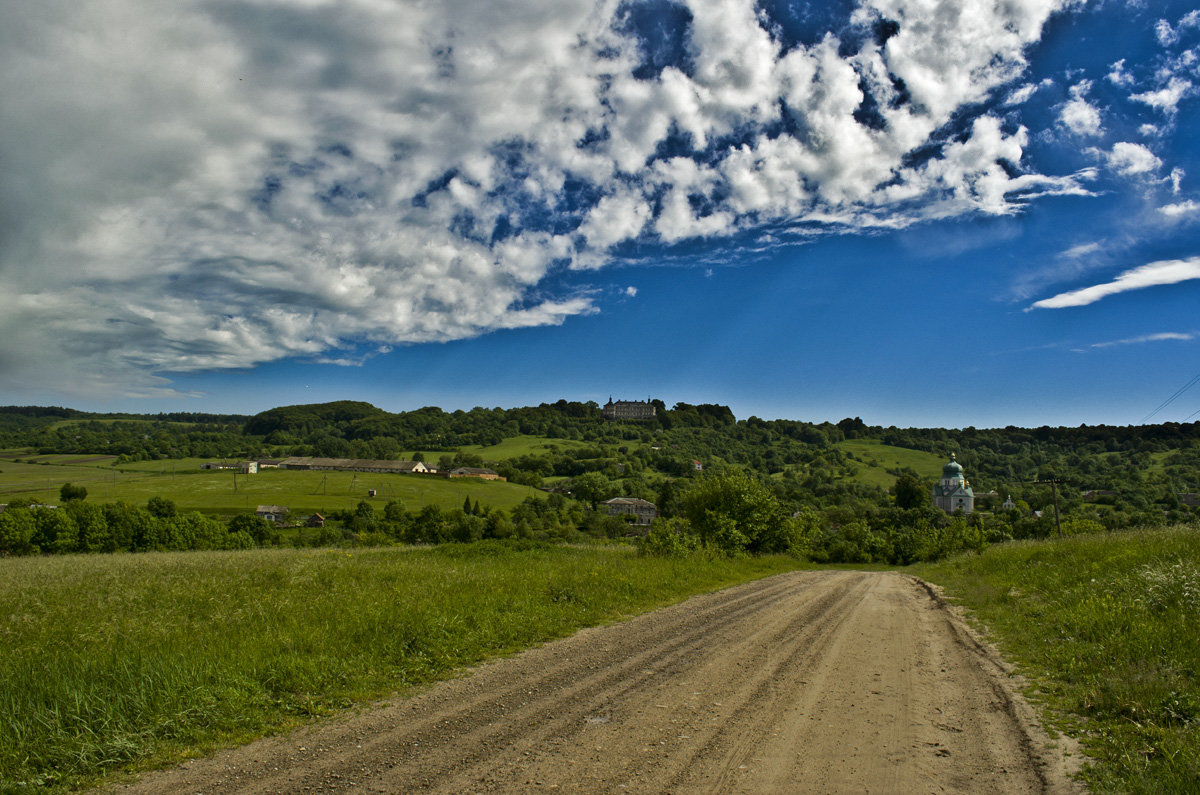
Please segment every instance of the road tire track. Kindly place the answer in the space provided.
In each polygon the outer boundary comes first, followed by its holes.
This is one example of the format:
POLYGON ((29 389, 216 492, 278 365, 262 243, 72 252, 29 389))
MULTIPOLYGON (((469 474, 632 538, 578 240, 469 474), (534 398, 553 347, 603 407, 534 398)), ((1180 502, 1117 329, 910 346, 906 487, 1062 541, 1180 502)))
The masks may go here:
POLYGON ((268 738, 108 789, 125 793, 453 792, 501 792, 551 790, 558 792, 1076 792, 1082 789, 1068 777, 1080 755, 1063 738, 1052 744, 1011 682, 1011 671, 945 604, 934 587, 897 573, 794 572, 705 595, 615 625, 584 630, 566 639, 478 667, 451 681, 280 737, 268 738))

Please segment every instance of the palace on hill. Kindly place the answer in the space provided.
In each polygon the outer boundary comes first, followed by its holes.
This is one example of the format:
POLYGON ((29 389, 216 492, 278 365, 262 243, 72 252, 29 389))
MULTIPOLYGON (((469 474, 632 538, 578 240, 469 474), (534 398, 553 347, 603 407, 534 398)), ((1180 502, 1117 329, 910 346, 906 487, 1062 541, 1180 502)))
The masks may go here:
POLYGON ((649 400, 645 402, 637 401, 613 401, 610 395, 609 401, 602 407, 602 417, 606 420, 636 420, 653 419, 656 415, 656 408, 649 400))

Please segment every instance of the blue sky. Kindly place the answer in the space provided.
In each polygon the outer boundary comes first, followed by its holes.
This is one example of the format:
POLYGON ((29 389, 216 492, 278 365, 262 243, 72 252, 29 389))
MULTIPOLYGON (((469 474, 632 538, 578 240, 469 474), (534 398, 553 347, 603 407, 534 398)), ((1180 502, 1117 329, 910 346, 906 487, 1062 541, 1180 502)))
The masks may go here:
POLYGON ((1190 2, 1031 0, 865 0, 834 3, 734 0, 439 2, 193 0, 168 7, 143 0, 1 2, 0 92, 0 403, 66 405, 90 410, 254 412, 282 404, 361 399, 391 410, 527 405, 556 400, 656 399, 730 404, 736 415, 929 426, 1128 424, 1200 418, 1200 383, 1171 398, 1200 373, 1200 14, 1190 2))

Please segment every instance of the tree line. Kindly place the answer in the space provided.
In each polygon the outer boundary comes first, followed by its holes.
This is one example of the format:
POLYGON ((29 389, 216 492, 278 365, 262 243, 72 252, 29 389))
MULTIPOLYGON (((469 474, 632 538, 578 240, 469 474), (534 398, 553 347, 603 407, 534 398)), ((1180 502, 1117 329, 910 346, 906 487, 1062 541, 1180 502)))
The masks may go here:
MULTIPOLYGON (((560 400, 531 407, 446 412, 433 406, 396 414, 354 401, 275 408, 251 417, 204 415, 100 416, 56 408, 0 409, 0 448, 119 455, 117 463, 141 458, 326 456, 392 459, 412 450, 436 451, 438 467, 490 466, 511 481, 556 491, 513 512, 475 508, 418 515, 396 507, 337 518, 321 543, 359 543, 362 537, 407 544, 481 538, 563 539, 623 535, 629 530, 596 510, 599 502, 614 496, 641 497, 657 504, 661 517, 655 543, 666 543, 665 526, 681 548, 708 548, 751 553, 785 548, 819 560, 906 562, 1008 538, 1042 537, 1054 531, 1051 488, 1038 480, 1058 479, 1059 510, 1067 533, 1196 520, 1200 482, 1200 423, 1119 427, 959 429, 879 427, 851 417, 835 423, 736 417, 723 405, 654 402, 657 416, 644 421, 604 422, 597 403, 560 400), (931 480, 905 469, 891 470, 896 486, 887 490, 859 476, 867 465, 839 443, 863 438, 948 458, 954 452, 976 488, 978 512, 955 518, 930 507, 931 480), (775 506, 765 513, 687 509, 716 487, 772 499, 775 506), (547 449, 497 462, 460 448, 470 445, 488 445, 520 435, 548 437, 547 449), (763 536, 761 515, 768 515, 776 536, 763 536), (1011 496, 1017 507, 1005 511, 999 504, 1011 496)), ((219 544, 209 532, 172 530, 184 543, 219 544)), ((130 548, 152 548, 156 531, 129 538, 130 548)), ((36 537, 54 546, 48 530, 36 537)))

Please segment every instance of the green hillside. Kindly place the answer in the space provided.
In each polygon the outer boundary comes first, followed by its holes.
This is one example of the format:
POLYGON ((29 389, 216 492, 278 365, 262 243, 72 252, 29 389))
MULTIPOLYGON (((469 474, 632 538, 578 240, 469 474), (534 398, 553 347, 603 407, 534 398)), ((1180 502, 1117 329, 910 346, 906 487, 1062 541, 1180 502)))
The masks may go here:
POLYGON ((572 439, 530 435, 517 435, 489 445, 477 444, 466 444, 458 446, 455 450, 426 449, 405 451, 400 458, 410 459, 418 452, 422 454, 427 462, 436 464, 439 457, 446 455, 452 456, 456 453, 476 455, 485 461, 496 462, 519 458, 528 455, 545 455, 554 451, 575 450, 589 446, 584 442, 572 439))
MULTIPOLYGON (((984 534, 995 539, 1045 534, 1035 512, 1053 511, 1056 497, 1062 516, 1115 528, 1188 520, 1200 515, 1200 423, 1060 428, 903 428, 871 426, 858 417, 819 423, 785 419, 735 418, 727 406, 656 402, 654 419, 632 422, 605 422, 597 403, 560 400, 535 406, 445 411, 434 406, 394 413, 355 401, 276 408, 253 417, 187 414, 95 415, 57 407, 0 407, 0 447, 29 466, 31 458, 46 466, 25 470, 15 464, 0 474, 0 497, 23 495, 52 500, 62 482, 79 481, 93 501, 167 496, 181 505, 217 513, 243 509, 261 499, 308 511, 352 505, 370 488, 411 505, 462 506, 466 499, 499 508, 519 502, 525 493, 514 484, 536 487, 559 483, 568 492, 586 493, 585 505, 614 496, 634 496, 656 503, 666 517, 679 517, 682 498, 693 482, 729 470, 744 470, 763 480, 792 513, 811 509, 834 529, 858 518, 881 532, 896 503, 891 491, 898 473, 911 471, 926 481, 936 479, 949 456, 955 453, 978 495, 1010 495, 1026 514, 998 516, 984 534), (412 458, 418 450, 435 466, 491 466, 509 481, 502 487, 385 477, 376 481, 346 473, 316 482, 261 476, 240 482, 235 493, 232 473, 197 473, 200 461, 300 456, 385 459, 412 458), (1058 480, 1056 491, 1038 483, 1049 475, 1058 480)), ((997 506, 981 499, 975 524, 983 524, 997 506)))
POLYGON ((499 461, 517 458, 526 455, 542 455, 555 450, 581 449, 587 445, 583 442, 567 439, 538 436, 521 435, 505 439, 498 444, 488 445, 465 445, 460 448, 463 452, 477 454, 487 461, 499 461))
POLYGON ((875 439, 852 439, 839 442, 834 446, 853 458, 859 466, 855 478, 867 484, 890 488, 895 484, 896 476, 887 471, 908 468, 914 470, 921 478, 934 479, 940 476, 945 459, 932 453, 889 445, 875 439))

